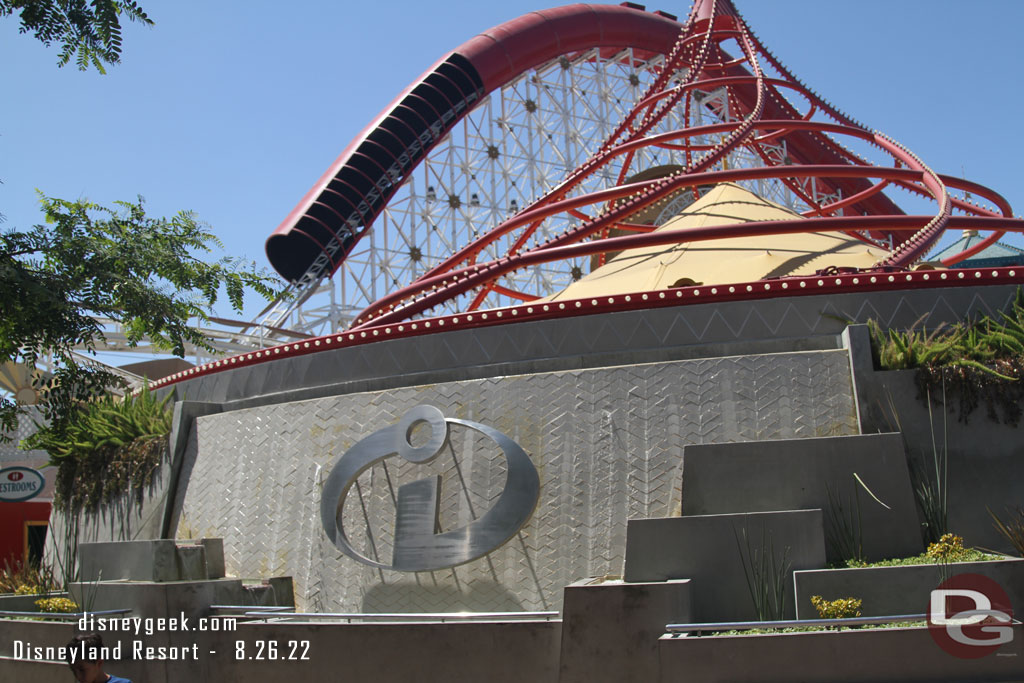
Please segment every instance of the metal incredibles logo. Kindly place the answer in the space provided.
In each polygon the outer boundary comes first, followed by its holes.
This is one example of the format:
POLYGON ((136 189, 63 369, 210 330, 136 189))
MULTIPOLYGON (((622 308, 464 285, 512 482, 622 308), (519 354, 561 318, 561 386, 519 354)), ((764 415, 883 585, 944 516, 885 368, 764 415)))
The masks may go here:
POLYGON ((328 537, 347 556, 369 566, 410 572, 438 570, 457 566, 479 558, 498 548, 514 536, 531 516, 539 497, 539 475, 526 452, 508 436, 489 426, 471 421, 445 417, 438 408, 427 405, 420 405, 408 410, 397 424, 378 430, 359 441, 338 460, 324 484, 321 502, 321 520, 328 537), (506 462, 506 484, 494 505, 475 521, 454 530, 438 532, 441 476, 430 477, 400 486, 397 495, 392 564, 387 565, 364 556, 354 548, 345 530, 342 517, 346 497, 361 473, 382 460, 395 456, 417 464, 429 463, 441 453, 449 441, 449 427, 454 424, 476 431, 491 439, 503 452, 506 462), (412 442, 413 431, 425 425, 429 432, 426 441, 416 447, 412 442))
POLYGON ((1013 637, 1013 621, 1010 600, 1005 590, 995 581, 983 575, 967 573, 954 576, 946 580, 930 594, 928 621, 931 636, 943 650, 956 657, 970 659, 983 657, 997 651, 1001 645, 1011 642, 1013 637))

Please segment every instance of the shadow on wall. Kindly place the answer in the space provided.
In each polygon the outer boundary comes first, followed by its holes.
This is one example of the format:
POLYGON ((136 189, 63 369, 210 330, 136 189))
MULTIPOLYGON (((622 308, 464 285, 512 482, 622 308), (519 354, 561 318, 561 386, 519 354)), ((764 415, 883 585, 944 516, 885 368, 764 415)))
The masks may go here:
MULTIPOLYGON (((392 612, 408 612, 410 605, 436 604, 439 611, 449 612, 460 611, 492 612, 523 611, 523 606, 505 586, 494 582, 477 580, 463 588, 452 585, 432 585, 418 584, 411 576, 408 581, 376 585, 367 590, 364 596, 361 611, 365 613, 392 612)), ((425 582, 431 579, 418 579, 425 582)))

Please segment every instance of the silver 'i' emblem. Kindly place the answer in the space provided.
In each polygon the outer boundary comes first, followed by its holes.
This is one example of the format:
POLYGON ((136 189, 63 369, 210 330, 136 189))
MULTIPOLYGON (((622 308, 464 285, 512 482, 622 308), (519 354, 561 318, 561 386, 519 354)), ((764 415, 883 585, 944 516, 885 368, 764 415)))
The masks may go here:
POLYGON ((429 571, 457 566, 481 557, 507 542, 528 520, 539 498, 539 475, 525 451, 510 438, 492 427, 471 421, 445 417, 436 407, 420 405, 409 410, 397 424, 378 430, 358 442, 338 460, 322 488, 321 519, 327 535, 344 554, 360 562, 374 567, 404 571, 429 571), (491 439, 503 450, 507 463, 506 484, 496 503, 478 519, 458 529, 437 533, 440 495, 440 476, 423 479, 401 486, 398 491, 392 565, 383 564, 362 555, 354 548, 344 530, 342 512, 346 496, 360 474, 377 462, 396 455, 414 463, 428 463, 439 455, 448 442, 450 424, 456 424, 480 432, 491 439), (413 446, 410 440, 413 430, 423 423, 429 427, 429 437, 422 446, 413 446))

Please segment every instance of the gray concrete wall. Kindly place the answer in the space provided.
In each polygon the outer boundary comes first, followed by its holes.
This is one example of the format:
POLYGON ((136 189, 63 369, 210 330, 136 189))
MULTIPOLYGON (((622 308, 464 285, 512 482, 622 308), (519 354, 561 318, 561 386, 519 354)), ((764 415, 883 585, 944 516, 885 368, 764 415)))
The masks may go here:
POLYGON ((797 617, 801 619, 819 618, 809 598, 815 594, 830 600, 850 597, 862 599, 861 611, 864 616, 885 616, 928 613, 930 592, 948 577, 966 573, 980 574, 995 580, 1007 593, 1015 614, 1024 613, 1024 558, 988 562, 954 563, 946 565, 919 565, 847 569, 798 571, 793 574, 797 608, 797 617))
POLYGON ((697 516, 656 519, 631 519, 628 526, 624 580, 631 582, 647 582, 689 578, 692 583, 692 618, 694 623, 754 620, 758 618, 751 595, 748 574, 757 590, 758 584, 749 567, 760 565, 759 558, 773 559, 780 572, 785 569, 784 618, 794 618, 795 612, 792 589, 792 570, 822 568, 825 563, 821 510, 794 511, 697 516))
POLYGON ((673 306, 534 321, 462 330, 458 329, 402 339, 382 339, 371 344, 334 348, 329 345, 347 341, 347 335, 336 335, 320 343, 321 352, 226 371, 178 383, 179 395, 194 401, 223 402, 228 409, 439 382, 594 367, 794 351, 838 348, 847 321, 863 323, 873 318, 886 327, 909 327, 922 318, 928 326, 959 320, 967 313, 999 311, 1014 296, 1014 285, 809 296, 673 306))
POLYGON ((1014 427, 994 422, 987 417, 984 404, 975 411, 966 423, 958 420, 954 397, 949 397, 947 410, 934 404, 930 411, 925 401, 918 397, 913 370, 895 371, 875 371, 872 364, 869 335, 865 326, 849 328, 848 337, 862 431, 866 433, 901 431, 912 468, 927 473, 934 471, 935 455, 948 454, 948 530, 964 537, 966 545, 992 549, 1002 552, 1013 552, 1012 546, 994 529, 988 509, 1004 515, 1006 507, 1024 504, 1024 426, 1014 427))
MULTIPOLYGON (((856 425, 846 352, 830 351, 695 360, 451 382, 267 406, 199 417, 183 463, 176 505, 178 537, 222 536, 229 576, 293 575, 299 607, 317 611, 489 611, 558 609, 565 586, 583 577, 621 574, 625 550, 626 519, 679 514, 680 451, 685 444, 855 433, 856 425), (367 434, 397 422, 407 409, 422 403, 438 406, 445 415, 489 424, 520 443, 540 471, 541 498, 531 520, 509 543, 486 557, 454 569, 414 574, 370 568, 343 556, 327 539, 319 520, 320 486, 338 457, 367 434)), ((441 522, 445 529, 460 527, 489 508, 504 485, 503 458, 488 440, 453 427, 451 448, 427 467, 393 458, 361 475, 358 495, 350 496, 344 511, 346 528, 363 554, 390 562, 395 489, 404 482, 436 474, 442 475, 441 522)))
POLYGON ((618 581, 585 580, 566 587, 561 642, 559 683, 591 683, 602 679, 621 683, 644 683, 659 680, 658 640, 668 623, 687 623, 692 619, 690 603, 692 599, 689 580, 648 583, 625 583, 618 581))
MULTIPOLYGON (((190 435, 195 431, 194 420, 197 416, 218 413, 221 409, 220 405, 180 400, 174 404, 171 434, 168 440, 168 451, 153 476, 151 483, 140 500, 129 492, 94 512, 73 514, 55 509, 51 512, 50 523, 44 550, 44 562, 54 569, 59 578, 70 580, 83 577, 91 581, 95 576, 78 574, 77 558, 80 544, 131 541, 143 541, 172 537, 171 518, 178 484, 181 479, 181 468, 190 435)), ((215 568, 215 576, 223 576, 223 562, 215 568)), ((107 567, 107 574, 122 572, 120 568, 107 567)), ((222 546, 216 549, 222 555, 222 546)))
POLYGON ((47 683, 59 680, 74 680, 65 664, 24 661, 13 660, 15 642, 20 640, 22 644, 45 648, 64 646, 75 634, 75 624, 0 618, 0 680, 24 683, 47 683))
POLYGON ((203 580, 222 577, 224 564, 222 539, 203 539, 195 543, 182 543, 166 539, 99 543, 82 543, 79 547, 81 581, 110 581, 122 579, 150 581, 176 581, 203 580))
POLYGON ((207 579, 204 571, 202 576, 192 576, 182 577, 177 557, 177 547, 174 540, 142 540, 138 541, 95 543, 81 543, 79 547, 81 570, 81 580, 86 581, 112 581, 120 579, 132 579, 154 581, 186 580, 207 579))
POLYGON ((66 680, 69 674, 67 664, 52 662, 31 662, 0 656, 0 671, 6 679, 20 683, 51 683, 58 680, 66 680))
POLYGON ((823 438, 719 444, 688 445, 683 451, 682 515, 702 515, 780 510, 821 509, 825 520, 826 550, 830 560, 842 559, 833 553, 829 539, 839 532, 832 529, 846 524, 860 540, 865 558, 874 560, 915 555, 923 551, 921 532, 902 439, 899 434, 873 434, 823 438), (838 521, 830 525, 830 516, 838 521), (867 488, 858 483, 855 474, 867 488))
POLYGON ((52 509, 44 552, 44 561, 60 577, 77 566, 77 549, 79 543, 128 541, 160 538, 167 499, 173 476, 171 458, 166 457, 153 475, 152 482, 140 502, 132 493, 127 493, 95 513, 81 513, 74 515, 52 509))
MULTIPOLYGON (((660 622, 685 621, 687 582, 682 584, 585 586, 566 599, 566 623, 537 621, 478 623, 247 623, 204 632, 194 619, 186 632, 162 625, 150 634, 104 632, 105 645, 121 645, 122 659, 107 663, 107 671, 148 683, 285 678, 292 680, 363 680, 379 682, 489 681, 497 683, 585 680, 591 683, 620 683, 624 681, 796 681, 1008 681, 1021 679, 1020 662, 1024 653, 1024 627, 1016 626, 1013 639, 995 655, 969 661, 944 654, 924 628, 745 636, 657 638, 657 664, 647 659, 660 622), (271 661, 256 658, 261 649, 265 656, 273 646, 279 658, 307 653, 309 659, 271 661), (643 670, 644 678, 629 673, 643 670)), ((13 661, 16 644, 44 647, 63 646, 75 632, 76 624, 0 619, 0 680, 48 681, 69 675, 62 663, 13 661)))
POLYGON ((77 582, 70 585, 70 597, 85 610, 94 612, 110 610, 131 609, 135 615, 153 618, 176 617, 180 614, 198 617, 209 616, 212 605, 241 606, 294 606, 290 581, 285 578, 268 580, 267 584, 245 585, 238 579, 222 578, 198 581, 151 582, 143 581, 77 582))
MULTIPOLYGON (((452 332, 343 349, 236 370, 181 385, 189 398, 203 400, 195 413, 230 411, 198 419, 203 429, 178 427, 185 457, 173 464, 159 535, 193 537, 212 532, 227 537, 228 572, 245 575, 295 574, 300 604, 309 609, 439 609, 543 609, 559 605, 561 587, 583 576, 621 572, 625 518, 678 514, 677 451, 682 445, 855 433, 857 408, 850 403, 848 370, 839 352, 707 357, 722 353, 835 346, 841 325, 829 315, 856 320, 876 317, 887 325, 909 325, 923 313, 954 320, 968 310, 993 310, 1012 296, 1013 287, 820 297, 667 308, 452 332), (322 542, 315 512, 316 489, 335 458, 362 435, 392 422, 407 408, 419 402, 433 403, 451 415, 497 424, 541 459, 544 488, 539 513, 518 538, 490 558, 450 571, 417 577, 355 566, 322 542), (651 365, 604 368, 597 365, 646 361, 651 365)), ((497 485, 477 444, 469 443, 445 467, 449 525, 471 517, 492 498, 497 485), (473 455, 477 480, 455 481, 467 455, 473 455)), ((366 515, 389 522, 387 471, 370 476, 366 515)), ((118 514, 88 522, 85 540, 143 537, 118 531, 118 514)), ((386 530, 381 555, 390 552, 386 530)))
MULTIPOLYGON (((324 341, 319 352, 216 373, 178 383, 179 393, 193 400, 221 403, 233 409, 342 394, 381 390, 422 384, 574 369, 686 359, 839 348, 844 324, 820 312, 840 312, 825 296, 794 299, 726 302, 572 317, 451 331, 400 339, 381 338, 376 343, 334 348, 324 341)), ((334 335, 330 343, 344 342, 348 335, 334 335)))
POLYGON ((814 681, 818 683, 887 683, 893 681, 931 683, 960 683, 964 681, 1024 681, 1024 627, 1018 625, 1014 628, 1013 641, 1002 646, 997 654, 978 659, 961 659, 948 654, 939 648, 925 627, 913 628, 857 630, 837 632, 828 631, 757 636, 674 637, 664 636, 659 640, 663 681, 685 681, 689 683, 719 683, 727 681, 742 681, 746 683, 791 683, 795 681, 814 681))
POLYGON ((67 594, 63 592, 56 592, 52 593, 27 595, 4 594, 0 594, 0 611, 38 611, 35 602, 41 598, 56 597, 67 597, 67 594))
MULTIPOLYGON (((146 683, 170 683, 181 681, 310 680, 372 681, 376 683, 432 683, 436 681, 487 681, 493 683, 518 683, 522 681, 557 683, 561 622, 521 622, 404 624, 241 624, 232 632, 177 632, 165 630, 151 634, 104 634, 104 645, 111 646, 121 643, 122 660, 106 664, 105 671, 146 683), (160 651, 140 651, 148 660, 131 659, 137 641, 139 648, 164 648, 163 657, 184 655, 185 659, 159 661, 160 651), (267 659, 271 643, 281 661, 267 659), (308 660, 282 658, 308 653, 308 660), (264 659, 256 659, 262 648, 264 659)), ((11 656, 16 639, 37 645, 63 646, 72 636, 74 626, 48 623, 34 629, 30 623, 0 620, 0 679, 22 681, 70 679, 66 666, 44 663, 13 662, 2 658, 11 656)))

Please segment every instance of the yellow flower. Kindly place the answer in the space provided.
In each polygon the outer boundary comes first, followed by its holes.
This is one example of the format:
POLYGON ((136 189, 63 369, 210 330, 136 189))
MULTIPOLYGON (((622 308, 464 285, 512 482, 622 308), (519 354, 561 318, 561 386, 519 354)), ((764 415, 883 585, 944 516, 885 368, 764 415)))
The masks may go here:
POLYGON ((862 603, 861 599, 850 597, 828 601, 816 595, 811 597, 811 602, 819 614, 819 618, 826 619, 831 619, 852 618, 861 616, 860 608, 862 603))
POLYGON ((75 602, 67 598, 59 597, 54 598, 46 598, 35 601, 35 604, 41 612, 56 613, 70 613, 77 612, 79 607, 75 602))
POLYGON ((930 544, 926 552, 927 557, 945 562, 956 561, 964 557, 967 552, 963 545, 963 538, 952 533, 947 533, 941 537, 938 541, 930 544))

